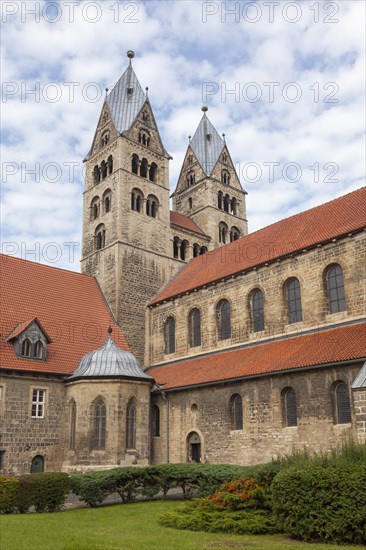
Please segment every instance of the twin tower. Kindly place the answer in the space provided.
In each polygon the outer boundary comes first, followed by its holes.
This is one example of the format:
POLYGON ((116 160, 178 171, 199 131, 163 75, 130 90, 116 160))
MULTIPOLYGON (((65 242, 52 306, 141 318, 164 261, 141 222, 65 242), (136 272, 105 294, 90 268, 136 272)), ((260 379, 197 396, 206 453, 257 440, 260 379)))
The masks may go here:
POLYGON ((107 96, 103 105, 91 148, 85 160, 86 170, 83 211, 82 272, 96 277, 108 303, 131 348, 142 364, 149 364, 149 343, 153 337, 145 320, 148 303, 169 280, 190 260, 247 234, 245 196, 225 142, 219 135, 207 116, 207 107, 202 107, 203 115, 196 131, 189 143, 175 191, 172 195, 172 211, 170 207, 169 162, 172 158, 164 147, 148 97, 141 87, 132 66, 133 51, 128 51, 129 65, 117 83, 107 96))

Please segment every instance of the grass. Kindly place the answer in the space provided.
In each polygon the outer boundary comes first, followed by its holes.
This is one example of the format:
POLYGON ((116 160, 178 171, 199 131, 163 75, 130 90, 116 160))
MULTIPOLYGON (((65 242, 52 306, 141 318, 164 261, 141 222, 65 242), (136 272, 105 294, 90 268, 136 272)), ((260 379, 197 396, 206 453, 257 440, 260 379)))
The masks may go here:
POLYGON ((182 531, 162 527, 156 522, 159 514, 176 509, 181 503, 174 501, 155 501, 120 505, 107 506, 95 509, 79 509, 50 514, 6 515, 0 516, 0 550, 206 550, 231 550, 249 548, 257 549, 280 550, 286 548, 294 548, 314 550, 344 550, 352 548, 366 548, 362 546, 354 546, 323 544, 307 544, 292 540, 283 535, 259 536, 245 536, 182 531))

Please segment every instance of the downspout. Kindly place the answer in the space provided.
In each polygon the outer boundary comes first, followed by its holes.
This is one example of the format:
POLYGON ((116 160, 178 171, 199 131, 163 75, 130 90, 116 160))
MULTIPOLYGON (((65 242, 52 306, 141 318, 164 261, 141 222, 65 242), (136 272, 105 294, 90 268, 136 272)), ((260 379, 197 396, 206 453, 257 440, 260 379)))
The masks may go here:
POLYGON ((163 391, 162 390, 162 395, 164 402, 165 400, 166 416, 166 464, 169 464, 169 403, 165 392, 163 391))

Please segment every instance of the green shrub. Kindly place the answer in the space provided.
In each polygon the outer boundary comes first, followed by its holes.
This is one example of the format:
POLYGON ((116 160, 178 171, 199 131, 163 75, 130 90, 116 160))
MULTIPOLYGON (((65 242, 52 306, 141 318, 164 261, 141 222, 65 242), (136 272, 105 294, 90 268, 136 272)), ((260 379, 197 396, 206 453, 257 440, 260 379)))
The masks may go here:
POLYGON ((12 513, 16 511, 17 507, 17 501, 19 486, 19 479, 13 477, 9 477, 0 475, 0 513, 12 513))
POLYGON ((284 470, 277 475, 272 484, 273 494, 273 508, 280 528, 294 537, 306 541, 318 541, 342 543, 366 543, 366 464, 357 460, 353 463, 344 460, 344 455, 335 455, 326 459, 317 457, 300 467, 294 466, 284 470))
POLYGON ((46 472, 19 476, 18 510, 23 513, 27 512, 33 505, 37 513, 45 511, 53 512, 60 509, 64 502, 66 497, 70 490, 69 476, 65 473, 55 472, 46 472))

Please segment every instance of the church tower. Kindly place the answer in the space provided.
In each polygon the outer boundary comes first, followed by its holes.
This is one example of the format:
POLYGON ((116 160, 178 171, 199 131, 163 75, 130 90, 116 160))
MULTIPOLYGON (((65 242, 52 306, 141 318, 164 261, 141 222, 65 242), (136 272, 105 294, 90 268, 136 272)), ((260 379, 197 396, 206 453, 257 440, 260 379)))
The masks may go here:
POLYGON ((174 273, 177 263, 172 256, 172 247, 170 230, 169 183, 169 155, 164 148, 147 94, 143 90, 132 67, 134 52, 128 51, 129 66, 111 91, 107 94, 97 126, 91 149, 85 160, 86 170, 83 211, 82 272, 96 277, 111 309, 124 334, 133 354, 143 363, 144 354, 146 305, 174 273))
POLYGON ((173 210, 191 218, 205 233, 211 237, 210 250, 247 234, 247 226, 245 196, 246 194, 241 185, 225 141, 219 135, 207 116, 208 107, 202 106, 203 116, 193 137, 189 143, 176 188, 173 194, 173 210))

